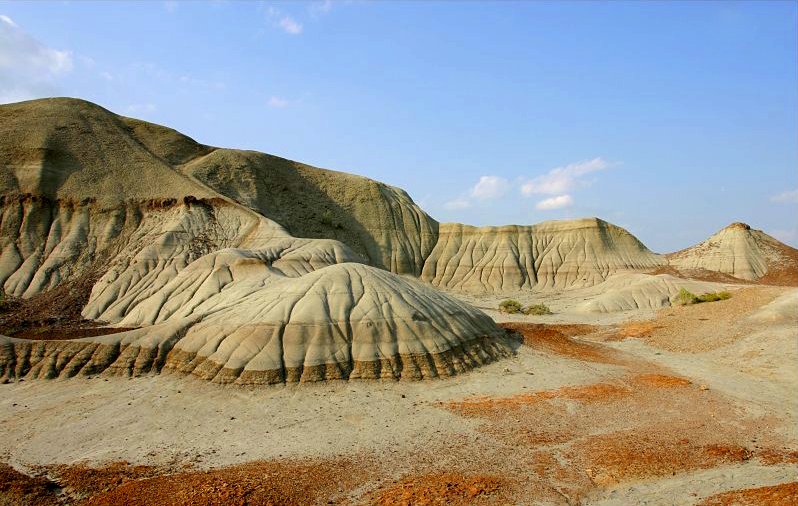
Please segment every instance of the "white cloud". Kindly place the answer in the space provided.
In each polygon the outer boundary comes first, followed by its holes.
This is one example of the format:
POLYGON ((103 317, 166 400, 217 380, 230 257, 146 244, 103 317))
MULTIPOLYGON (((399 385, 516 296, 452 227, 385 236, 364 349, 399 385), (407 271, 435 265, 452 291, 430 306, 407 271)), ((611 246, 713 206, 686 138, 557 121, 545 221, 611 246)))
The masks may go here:
POLYGON ((18 25, 9 17, 5 15, 0 15, 0 22, 2 22, 13 27, 18 28, 18 25))
POLYGON ((607 168, 609 164, 600 158, 571 164, 553 169, 546 174, 534 178, 525 182, 521 187, 521 193, 526 196, 530 196, 534 194, 541 194, 558 195, 571 190, 577 186, 586 186, 591 183, 581 178, 587 174, 603 170, 607 168))
POLYGON ((279 25, 285 32, 290 34, 295 35, 301 34, 303 30, 303 26, 299 23, 295 21, 292 17, 288 16, 283 16, 279 21, 279 25))
POLYGON ((8 16, 0 15, 0 102, 7 102, 24 100, 57 94, 57 79, 71 71, 73 67, 72 52, 65 50, 58 50, 48 47, 27 33, 8 16))
POLYGON ((267 103, 268 106, 274 108, 284 108, 289 105, 289 101, 283 98, 275 96, 271 96, 267 103))
POLYGON ((566 194, 549 198, 538 202, 535 207, 539 210, 552 210, 561 209, 573 205, 573 199, 570 195, 566 194))
POLYGON ((446 202, 443 207, 448 210, 460 210, 469 208, 472 205, 468 199, 460 197, 453 200, 446 202))
POLYGON ((112 81, 113 79, 113 75, 110 73, 106 71, 100 72, 100 77, 107 81, 112 81))
POLYGON ((773 196, 769 199, 773 202, 780 203, 798 203, 798 189, 787 191, 773 196))
POLYGON ((472 197, 483 200, 499 198, 505 194, 509 186, 508 180, 497 176, 482 176, 480 179, 472 189, 470 193, 472 197))
POLYGON ((308 9, 310 13, 313 17, 318 17, 328 13, 332 10, 333 4, 332 0, 325 0, 321 1, 317 1, 313 2, 309 5, 308 9))
POLYGON ((270 5, 265 8, 266 17, 268 21, 281 29, 285 32, 292 35, 300 35, 303 31, 303 25, 295 20, 292 16, 286 14, 275 6, 270 5))

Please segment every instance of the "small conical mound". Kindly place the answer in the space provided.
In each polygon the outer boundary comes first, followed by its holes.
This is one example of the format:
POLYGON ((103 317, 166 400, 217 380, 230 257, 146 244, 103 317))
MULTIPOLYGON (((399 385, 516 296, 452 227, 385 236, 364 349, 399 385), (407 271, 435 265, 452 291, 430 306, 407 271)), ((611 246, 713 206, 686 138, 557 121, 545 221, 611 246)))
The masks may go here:
POLYGON ((724 228, 706 240, 692 247, 667 255, 670 265, 680 269, 702 269, 724 273, 743 280, 780 285, 798 285, 798 250, 780 242, 776 239, 760 230, 753 229, 747 223, 735 222, 724 228))

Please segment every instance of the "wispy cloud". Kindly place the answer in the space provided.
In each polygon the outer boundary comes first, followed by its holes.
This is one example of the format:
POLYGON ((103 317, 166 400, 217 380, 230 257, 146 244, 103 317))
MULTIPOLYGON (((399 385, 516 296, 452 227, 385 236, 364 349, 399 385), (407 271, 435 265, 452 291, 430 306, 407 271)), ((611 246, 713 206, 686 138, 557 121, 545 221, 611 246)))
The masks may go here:
POLYGON ((606 169, 610 165, 601 158, 595 158, 591 160, 571 164, 561 167, 554 168, 547 173, 525 181, 521 187, 521 193, 526 196, 530 196, 536 194, 545 194, 554 195, 563 194, 573 189, 578 186, 587 186, 592 182, 584 179, 585 175, 606 169))
POLYGON ((467 198, 461 197, 457 198, 444 203, 443 207, 448 210, 462 210, 471 207, 471 202, 467 198))
POLYGON ((285 13, 280 9, 270 4, 265 10, 266 17, 270 24, 272 24, 286 33, 293 35, 300 35, 303 31, 303 25, 297 21, 294 17, 285 13))
POLYGON ((178 9, 179 3, 176 1, 172 0, 168 0, 163 2, 163 6, 166 11, 171 13, 176 11, 178 9))
POLYGON ((267 103, 268 106, 274 108, 284 108, 288 106, 290 102, 286 99, 279 97, 275 96, 271 96, 267 103))
POLYGON ((0 102, 11 102, 53 95, 57 88, 57 79, 73 70, 73 56, 71 51, 50 48, 26 32, 8 16, 0 14, 0 102))
POLYGON ((798 189, 793 190, 789 190, 773 196, 769 199, 773 202, 780 203, 798 203, 798 189))
POLYGON ((555 210, 564 208, 569 207, 573 205, 573 199, 569 194, 564 194, 539 201, 535 206, 537 210, 555 210))
POLYGON ((509 184, 507 180, 498 176, 482 176, 472 189, 469 194, 475 198, 482 200, 495 199, 503 196, 509 187, 509 184))
POLYGON ((279 21, 279 25, 285 32, 293 35, 297 35, 301 34, 303 30, 303 26, 299 23, 294 20, 291 16, 283 16, 279 21))
POLYGON ((312 17, 319 17, 330 12, 333 7, 333 0, 324 0, 322 1, 314 1, 309 4, 308 9, 312 17))

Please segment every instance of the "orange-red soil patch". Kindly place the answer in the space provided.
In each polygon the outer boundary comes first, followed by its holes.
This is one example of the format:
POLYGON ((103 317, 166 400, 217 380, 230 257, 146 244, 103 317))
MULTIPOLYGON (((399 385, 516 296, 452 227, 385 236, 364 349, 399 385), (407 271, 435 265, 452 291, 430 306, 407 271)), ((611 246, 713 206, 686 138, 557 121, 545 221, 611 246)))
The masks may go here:
POLYGON ((443 403, 446 408, 452 411, 465 416, 488 416, 498 411, 516 408, 546 401, 559 399, 583 402, 593 402, 606 401, 628 395, 632 392, 626 386, 611 384, 599 383, 581 386, 565 387, 558 389, 497 398, 487 397, 473 397, 462 400, 443 403))
POLYGON ((503 328, 520 334, 523 338, 523 343, 533 348, 585 361, 612 364, 621 364, 625 363, 618 353, 611 349, 601 345, 573 339, 576 336, 590 334, 599 331, 601 327, 591 325, 571 324, 554 325, 530 323, 509 322, 500 324, 503 328))
POLYGON ((127 481, 107 492, 98 494, 85 500, 82 504, 95 506, 140 505, 158 504, 164 506, 191 505, 196 506, 223 505, 295 505, 325 503, 329 500, 335 501, 342 492, 354 488, 364 475, 352 461, 343 459, 339 461, 298 462, 254 462, 231 467, 199 472, 187 472, 136 480, 127 481))
POLYGON ((723 464, 740 463, 749 459, 752 455, 746 448, 732 444, 700 444, 687 438, 675 439, 654 431, 627 431, 588 437, 572 446, 568 456, 574 461, 584 461, 585 468, 592 469, 595 475, 603 475, 608 483, 625 480, 661 476, 693 470, 710 468, 723 464))
POLYGON ((31 476, 21 473, 6 464, 0 464, 0 504, 25 506, 30 505, 40 505, 45 506, 57 504, 56 493, 59 486, 45 477, 31 476))
POLYGON ((163 473, 154 466, 135 466, 125 462, 115 462, 99 468, 93 468, 83 464, 71 466, 55 466, 41 469, 47 470, 48 474, 55 475, 60 486, 71 492, 81 496, 91 495, 111 490, 129 481, 153 477, 163 473))
POLYGON ((374 501, 369 503, 381 506, 420 506, 501 503, 500 498, 502 490, 506 487, 506 480, 497 477, 478 475, 465 475, 457 473, 441 473, 409 477, 389 486, 385 489, 377 492, 374 501))
POLYGON ((685 378, 661 374, 640 374, 632 378, 631 381, 634 385, 662 388, 676 388, 689 386, 693 383, 685 378))
POLYGON ((664 326, 653 321, 634 321, 621 325, 616 335, 619 339, 628 338, 638 338, 650 336, 654 331, 663 327, 664 326))
POLYGON ((768 448, 757 452, 756 456, 764 465, 791 464, 798 464, 798 450, 779 450, 768 448))
POLYGON ((792 482, 777 485, 738 490, 719 494, 710 497, 701 502, 698 506, 782 506, 798 504, 798 482, 792 482))

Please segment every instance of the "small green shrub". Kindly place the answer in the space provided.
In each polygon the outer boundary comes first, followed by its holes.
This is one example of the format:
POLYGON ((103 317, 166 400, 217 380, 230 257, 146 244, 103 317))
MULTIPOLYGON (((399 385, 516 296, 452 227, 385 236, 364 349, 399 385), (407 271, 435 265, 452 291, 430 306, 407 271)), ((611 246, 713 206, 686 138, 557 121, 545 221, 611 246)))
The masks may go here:
POLYGON ((725 291, 720 292, 716 292, 706 293, 696 297, 695 303, 708 302, 713 302, 721 300, 726 300, 730 298, 731 294, 725 291))
POLYGON ((548 306, 542 303, 539 304, 534 304, 527 307, 522 310, 523 313, 527 315, 549 315, 553 313, 548 306))
POLYGON ((334 219, 332 211, 328 209, 323 212, 321 216, 320 221, 323 225, 331 227, 334 226, 334 219))
POLYGON ((731 293, 727 291, 715 292, 710 292, 697 296, 684 288, 681 288, 676 298, 677 304, 686 305, 725 300, 731 298, 731 293))
POLYGON ((515 314, 520 312, 522 308, 521 304, 517 301, 512 299, 508 299, 503 301, 499 305, 499 311, 503 313, 511 314, 515 314))
POLYGON ((697 298, 696 295, 684 288, 681 288, 678 293, 676 297, 676 302, 681 305, 689 305, 695 303, 697 298))

